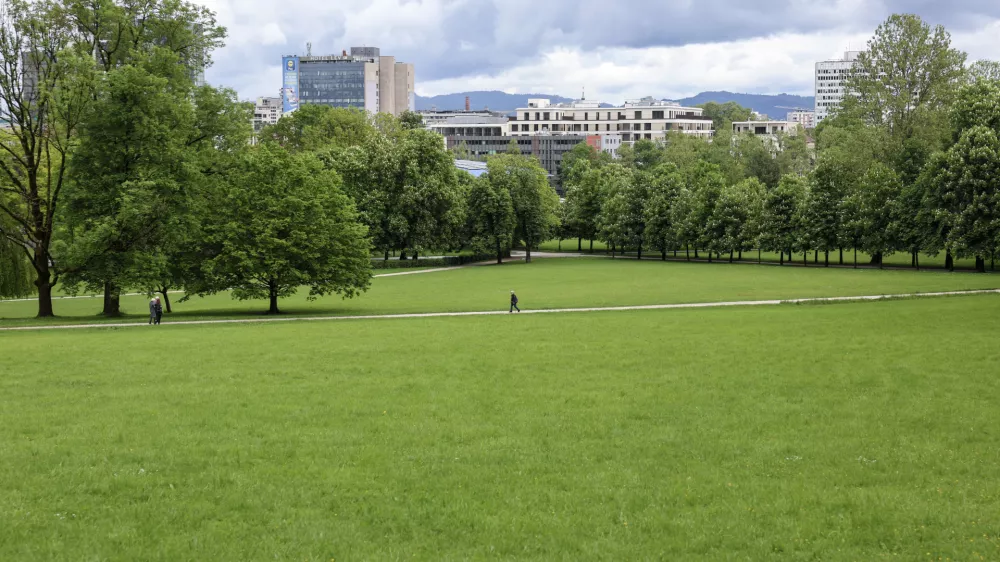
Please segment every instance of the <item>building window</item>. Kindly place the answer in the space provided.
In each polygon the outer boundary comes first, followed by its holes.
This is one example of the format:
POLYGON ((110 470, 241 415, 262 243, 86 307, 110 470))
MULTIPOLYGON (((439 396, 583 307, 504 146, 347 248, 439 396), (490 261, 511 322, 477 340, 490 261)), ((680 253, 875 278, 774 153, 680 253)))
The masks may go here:
POLYGON ((543 119, 547 121, 550 120, 550 113, 548 112, 544 112, 543 115, 543 119))
POLYGON ((589 131, 589 124, 584 124, 584 131, 589 131))
POLYGON ((528 121, 529 119, 530 121, 530 113, 526 112, 524 114, 524 120, 528 121))
POLYGON ((584 120, 589 120, 589 113, 585 112, 584 116, 584 120))
POLYGON ((652 116, 653 119, 664 119, 664 111, 660 110, 655 110, 657 111, 653 111, 652 116))
POLYGON ((539 130, 539 126, 540 125, 536 124, 534 126, 534 131, 538 132, 537 131, 539 130))
POLYGON ((611 114, 609 111, 607 114, 607 120, 611 120, 611 114))
POLYGON ((628 133, 623 133, 622 138, 623 141, 630 141, 630 134, 628 133))
POLYGON ((635 123, 633 127, 633 129, 637 131, 641 130, 642 125, 639 123, 635 123))
POLYGON ((535 112, 535 120, 540 120, 540 114, 539 112, 535 112))
POLYGON ((610 128, 610 124, 608 124, 607 123, 605 131, 606 129, 606 131, 610 131, 611 130, 610 128))
POLYGON ((651 141, 651 133, 646 133, 644 136, 645 139, 650 139, 651 141))
POLYGON ((637 119, 641 119, 641 116, 642 112, 640 111, 635 111, 634 114, 634 118, 637 119))
POLYGON ((651 123, 647 123, 649 122, 645 123, 644 124, 644 130, 648 131, 651 130, 651 123))

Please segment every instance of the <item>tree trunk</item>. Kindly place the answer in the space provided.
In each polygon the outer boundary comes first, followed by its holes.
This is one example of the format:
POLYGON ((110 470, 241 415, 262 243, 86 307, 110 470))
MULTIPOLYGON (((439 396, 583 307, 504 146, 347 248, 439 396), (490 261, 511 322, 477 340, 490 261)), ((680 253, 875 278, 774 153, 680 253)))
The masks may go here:
POLYGON ((761 250, 762 249, 758 248, 758 264, 762 263, 761 262, 761 250))
POLYGON ((526 256, 525 263, 530 263, 531 261, 531 249, 530 244, 525 244, 526 250, 526 256))
POLYGON ((120 307, 120 299, 119 290, 112 282, 105 282, 104 291, 103 308, 102 315, 106 317, 117 317, 121 316, 120 307))
POLYGON ((825 252, 825 260, 824 265, 825 267, 829 267, 829 252, 827 249, 825 252))
POLYGON ((729 255, 729 263, 733 263, 734 254, 734 250, 730 250, 729 255))
POLYGON ((561 252, 561 244, 562 240, 561 237, 558 241, 558 249, 557 251, 561 252))
POLYGON ((33 266, 36 272, 36 278, 34 283, 38 292, 38 318, 46 318, 54 316, 52 300, 52 290, 51 273, 45 252, 36 249, 34 255, 34 261, 33 266))
POLYGON ((400 250, 399 259, 401 261, 405 260, 407 259, 406 250, 405 248, 400 250))
POLYGON ((839 265, 843 266, 844 264, 843 251, 843 247, 839 247, 839 265))
POLYGON ((803 263, 804 267, 807 267, 808 265, 808 252, 806 251, 804 251, 803 256, 803 263))
POLYGON ((857 266, 857 250, 858 249, 854 248, 854 262, 853 266, 856 270, 857 266))
POLYGON ((915 261, 915 266, 918 271, 920 267, 919 262, 919 251, 915 251, 914 253, 915 261))
POLYGON ((499 238, 497 238, 496 241, 496 248, 497 264, 499 265, 503 263, 502 260, 502 250, 501 243, 499 238))
POLYGON ((642 245, 641 242, 638 246, 637 251, 637 260, 641 260, 642 256, 642 245))
POLYGON ((414 250, 413 255, 413 260, 418 260, 418 251, 414 250))
POLYGON ((915 252, 911 250, 911 267, 916 267, 916 252, 915 252))
POLYGON ((818 250, 814 251, 814 264, 817 264, 818 266, 818 250))
POLYGON ((737 261, 742 261, 742 249, 740 249, 738 253, 737 261))
POLYGON ((976 271, 984 274, 986 270, 985 265, 985 259, 982 257, 977 255, 975 258, 975 263, 976 271))
POLYGON ((696 260, 699 259, 699 251, 697 247, 694 250, 694 257, 696 260))
POLYGON ((592 237, 589 241, 589 253, 593 254, 593 240, 592 237))
POLYGON ((784 250, 779 251, 779 253, 780 258, 779 259, 779 265, 783 265, 784 263, 785 254, 784 250))
POLYGON ((879 265, 880 269, 882 265, 882 252, 877 252, 871 256, 870 265, 879 265))
POLYGON ((689 244, 685 244, 685 247, 686 261, 690 261, 691 258, 690 253, 690 249, 689 244))
POLYGON ((386 261, 386 263, 389 259, 389 252, 390 252, 388 248, 387 247, 384 251, 384 261, 386 261))
POLYGON ((661 252, 661 259, 662 261, 666 261, 667 257, 667 253, 666 249, 663 249, 661 252))
POLYGON ((582 237, 578 237, 578 252, 581 252, 582 250, 582 237))
POLYGON ((715 253, 710 250, 708 253, 708 261, 709 263, 713 263, 713 254, 715 253))
POLYGON ((159 291, 163 298, 166 313, 172 313, 172 310, 170 300, 168 294, 169 286, 162 286, 159 291))
POLYGON ((278 307, 278 291, 277 282, 274 280, 269 280, 269 298, 270 304, 268 314, 272 314, 276 315, 281 313, 278 307))
POLYGON ((948 271, 954 271, 954 260, 950 250, 946 252, 945 267, 948 271))

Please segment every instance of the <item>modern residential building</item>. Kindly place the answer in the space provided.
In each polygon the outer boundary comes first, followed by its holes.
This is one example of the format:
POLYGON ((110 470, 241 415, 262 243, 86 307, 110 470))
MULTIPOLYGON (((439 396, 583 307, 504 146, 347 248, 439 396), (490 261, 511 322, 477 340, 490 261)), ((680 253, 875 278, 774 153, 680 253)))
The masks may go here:
POLYGON ((352 47, 349 55, 346 50, 340 55, 318 56, 285 56, 282 60, 283 67, 282 102, 284 113, 294 111, 301 104, 318 104, 346 108, 362 108, 373 113, 378 112, 398 115, 408 110, 415 111, 415 77, 413 64, 398 62, 391 56, 381 56, 378 47, 352 47))
POLYGON ((505 113, 486 110, 426 110, 416 111, 422 118, 425 127, 429 127, 430 125, 456 117, 500 117, 506 119, 507 115, 505 113))
POLYGON ((564 104, 551 104, 549 99, 529 99, 528 107, 518 109, 510 124, 510 135, 515 136, 599 135, 603 138, 609 136, 622 144, 630 144, 639 139, 664 140, 669 132, 677 132, 709 138, 713 135, 712 120, 703 116, 701 108, 685 107, 673 102, 656 100, 650 97, 637 100, 631 100, 619 107, 601 107, 600 102, 581 100, 564 104))
POLYGON ((479 136, 507 136, 509 132, 509 122, 507 116, 489 115, 456 114, 446 119, 425 122, 425 128, 436 132, 446 137, 479 136))
POLYGON ((266 126, 275 124, 282 115, 282 100, 278 97, 257 97, 255 104, 254 111, 252 120, 254 132, 258 132, 266 126))
POLYGON ((749 132, 759 136, 769 135, 772 136, 781 133, 792 135, 798 134, 800 125, 796 122, 788 121, 743 121, 733 123, 733 132, 737 134, 749 132))
POLYGON ((803 128, 808 129, 816 128, 816 115, 815 111, 800 110, 796 110, 787 113, 786 121, 793 122, 800 124, 803 128))
POLYGON ((445 137, 448 149, 454 149, 464 143, 468 149, 471 157, 478 160, 485 160, 488 156, 506 153, 512 140, 516 142, 522 154, 536 157, 547 172, 550 183, 561 196, 563 191, 559 177, 559 172, 563 155, 578 144, 588 142, 588 137, 579 135, 551 135, 519 136, 521 137, 486 135, 479 136, 461 135, 451 135, 445 137))
POLYGON ((856 51, 847 51, 842 59, 817 62, 815 66, 815 124, 817 125, 838 109, 845 94, 845 82, 852 75, 854 67, 860 52, 856 51))

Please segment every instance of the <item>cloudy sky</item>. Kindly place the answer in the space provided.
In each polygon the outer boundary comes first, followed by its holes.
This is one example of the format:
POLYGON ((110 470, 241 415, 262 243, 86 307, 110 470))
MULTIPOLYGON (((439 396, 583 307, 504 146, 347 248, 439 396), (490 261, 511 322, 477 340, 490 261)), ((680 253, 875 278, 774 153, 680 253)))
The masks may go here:
POLYGON ((576 96, 585 86, 588 98, 617 103, 624 99, 651 95, 661 98, 680 98, 706 90, 813 95, 813 62, 836 57, 849 47, 862 47, 878 24, 893 12, 914 12, 933 24, 944 24, 952 34, 953 44, 969 53, 970 61, 983 58, 1000 59, 1000 0, 332 0, 197 0, 216 12, 219 22, 228 28, 227 46, 214 54, 215 63, 206 76, 211 83, 235 88, 243 99, 278 94, 282 54, 305 54, 307 41, 312 43, 312 54, 331 54, 358 45, 379 46, 382 53, 415 64, 417 94, 432 95, 470 90, 496 90, 576 96))

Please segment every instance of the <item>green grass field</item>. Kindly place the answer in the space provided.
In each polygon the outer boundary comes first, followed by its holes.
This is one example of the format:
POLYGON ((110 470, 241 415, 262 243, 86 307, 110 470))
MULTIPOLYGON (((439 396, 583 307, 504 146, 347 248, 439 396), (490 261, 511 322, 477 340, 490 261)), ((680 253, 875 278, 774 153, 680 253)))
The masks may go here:
MULTIPOLYGON (((830 305, 334 322, 1 333, 0 343, 0 560, 452 560, 483 559, 580 560, 1000 560, 1000 347, 1000 295, 830 305)), ((497 290, 530 269, 520 266, 413 276, 412 281, 449 283, 447 275, 497 276, 497 290)), ((624 299, 630 285, 596 277, 605 300, 624 299)), ((843 292, 880 277, 867 274, 840 278, 843 292)), ((730 298, 722 283, 692 299, 730 298)), ((453 293, 454 306, 468 305, 465 294, 453 293)), ((763 279, 746 283, 764 291, 763 279)))
MULTIPOLYGON (((524 308, 553 308, 661 304, 673 303, 883 294, 993 288, 1000 288, 1000 277, 991 274, 803 268, 764 266, 599 259, 540 259, 531 264, 509 263, 502 266, 476 266, 437 272, 374 279, 370 292, 349 301, 333 296, 310 302, 302 295, 280 301, 285 313, 304 315, 341 315, 493 310, 506 308, 510 289, 517 290, 524 308)), ((105 322, 97 316, 102 302, 99 298, 59 300, 55 302, 56 320, 34 321, 37 305, 33 301, 0 302, 0 327, 34 324, 105 322)), ((224 295, 193 299, 185 303, 175 302, 181 295, 174 295, 175 313, 167 316, 166 321, 257 316, 268 307, 264 301, 238 302, 224 295)), ((146 321, 147 298, 143 296, 123 297, 122 309, 133 316, 125 321, 146 321)))

